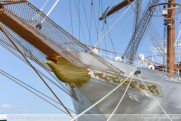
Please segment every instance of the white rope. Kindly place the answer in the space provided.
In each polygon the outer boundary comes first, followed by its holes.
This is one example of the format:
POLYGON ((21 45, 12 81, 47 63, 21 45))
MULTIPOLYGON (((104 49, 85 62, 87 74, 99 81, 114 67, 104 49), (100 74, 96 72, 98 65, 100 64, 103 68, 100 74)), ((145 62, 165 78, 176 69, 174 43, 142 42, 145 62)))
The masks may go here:
POLYGON ((150 91, 144 82, 141 78, 139 74, 138 76, 142 82, 149 92, 153 98, 159 106, 170 120, 171 121, 172 121, 168 114, 166 112, 155 98, 150 91))
MULTIPOLYGON (((166 68, 171 64, 174 59, 176 60, 176 59, 179 55, 179 54, 175 56, 176 57, 169 62, 171 63, 169 63, 164 67, 166 68)), ((175 42, 176 43, 178 43, 178 39, 179 39, 181 32, 181 24, 179 28, 180 30, 179 34, 175 42)), ((173 71, 165 69, 163 69, 169 72, 174 72, 175 73, 177 71, 173 71)), ((179 47, 178 50, 179 51, 180 51, 179 47)), ((178 45, 177 44, 177 46, 178 46, 178 45)))
POLYGON ((102 32, 104 28, 104 24, 103 22, 103 26, 99 35, 98 40, 102 34, 102 32))
MULTIPOLYGON (((34 20, 37 16, 37 20, 39 18, 40 14, 40 12, 39 12, 31 19, 34 20)), ((40 10, 41 11, 42 11, 48 2, 49 0, 46 1, 46 2, 40 10)))
MULTIPOLYGON (((180 31, 175 43, 177 43, 181 33, 181 28, 180 31)), ((181 27, 181 26, 180 25, 180 27, 181 27)))
MULTIPOLYGON (((129 9, 131 6, 129 6, 125 11, 118 19, 112 26, 104 35, 104 36, 96 43, 95 48, 99 43, 107 34, 115 25, 123 16, 129 9)), ((133 4, 135 1, 132 3, 133 4)))
POLYGON ((131 79, 125 91, 118 104, 115 109, 111 115, 108 119, 107 121, 109 121, 119 106, 123 99, 131 83, 133 75, 132 75, 131 79))
MULTIPOLYGON (((107 39, 101 43, 101 45, 99 45, 99 47, 112 37, 113 36, 126 24, 134 15, 135 13, 132 14, 132 15, 121 27, 114 33, 107 39)), ((139 10, 146 0, 144 0, 144 1, 140 7, 138 7, 140 8, 136 10, 138 11, 139 10)))
POLYGON ((52 11, 59 1, 60 0, 57 0, 53 6, 47 14, 47 17, 44 18, 41 23, 42 24, 52 11))
POLYGON ((105 96, 94 104, 83 112, 77 116, 73 119, 70 121, 73 121, 77 119, 78 118, 91 109, 98 104, 107 97, 120 87, 126 80, 127 82, 127 79, 133 75, 136 70, 134 70, 133 73, 132 73, 121 83, 115 88, 105 96))

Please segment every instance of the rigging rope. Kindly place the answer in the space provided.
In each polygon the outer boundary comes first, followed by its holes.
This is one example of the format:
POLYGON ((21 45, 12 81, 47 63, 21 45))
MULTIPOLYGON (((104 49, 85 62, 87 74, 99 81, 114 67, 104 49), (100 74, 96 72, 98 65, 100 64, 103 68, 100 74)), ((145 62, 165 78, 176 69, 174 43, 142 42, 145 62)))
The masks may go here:
MULTIPOLYGON (((51 103, 41 96, 31 90, 27 88, 28 87, 41 94, 46 97, 53 101, 54 102, 62 106, 64 106, 62 104, 56 101, 43 93, 34 88, 22 81, 16 78, 11 75, 0 69, 0 74, 1 74, 8 78, 19 85, 31 92, 39 97, 49 103, 63 112, 68 115, 70 115, 64 111, 51 103), (27 87, 24 86, 22 84, 26 85, 27 86, 27 87), (13 78, 15 79, 12 79, 13 78)), ((77 114, 77 113, 68 108, 67 109, 76 114, 77 114)), ((82 118, 88 121, 86 118, 82 117, 80 118, 82 118)))
POLYGON ((116 107, 110 116, 107 121, 109 121, 114 114, 115 112, 118 108, 124 97, 132 81, 133 76, 134 74, 131 76, 131 80, 129 82, 129 84, 128 84, 124 93, 116 107))
POLYGON ((47 14, 45 18, 42 20, 41 25, 43 23, 52 11, 55 7, 59 1, 60 0, 57 0, 50 10, 47 14))
MULTIPOLYGON (((48 71, 47 70, 42 64, 38 62, 38 64, 44 68, 45 68, 45 69, 47 72, 48 73, 60 84, 63 88, 62 88, 54 82, 44 74, 36 68, 37 71, 43 76, 56 86, 66 93, 70 96, 72 97, 71 92, 58 80, 56 80, 58 79, 54 77, 56 76, 54 76, 48 71)), ((7 47, 8 46, 2 43, 0 43, 3 47, 13 54, 28 65, 30 66, 25 59, 24 59, 17 54, 9 48, 7 47)), ((21 44, 16 42, 16 44, 17 44, 22 47, 26 50, 26 49, 23 45, 19 45, 21 44)), ((33 55, 32 57, 36 59, 33 55)), ((28 53, 30 52, 28 51, 27 51, 28 53)))
MULTIPOLYGON (((0 73, 1 74, 5 76, 19 85, 23 87, 34 94, 41 98, 47 102, 60 110, 66 114, 69 115, 69 114, 56 106, 42 97, 29 89, 21 84, 14 80, 8 76, 4 74, 1 72, 0 73)), ((0 71, 2 71, 1 69, 0 71)))
MULTIPOLYGON (((61 104, 63 105, 63 104, 54 92, 49 86, 46 82, 34 67, 28 60, 25 56, 21 51, 20 49, 19 51, 19 49, 16 45, 11 39, 8 35, 8 32, 5 32, 3 28, 1 26, 0 29, 7 37, 16 48, 19 52, 24 58, 32 68, 37 74, 49 89, 61 104)), ((74 118, 71 114, 64 105, 65 110, 69 113, 69 115, 73 118, 74 118)))
MULTIPOLYGON (((16 17, 16 21, 20 22, 22 26, 25 26, 26 25, 25 29, 26 29, 33 33, 32 34, 37 36, 42 39, 42 41, 48 45, 50 45, 51 48, 60 55, 64 57, 71 62, 77 66, 85 67, 90 65, 86 65, 83 61, 80 61, 81 58, 77 57, 75 52, 73 51, 65 51, 67 47, 67 44, 63 44, 69 42, 76 43, 72 45, 72 47, 77 46, 84 50, 83 51, 83 52, 87 52, 92 55, 95 59, 96 60, 102 64, 101 66, 108 68, 109 70, 114 72, 122 78, 123 78, 123 75, 121 75, 125 73, 110 63, 93 52, 87 47, 81 43, 67 32, 59 26, 49 18, 47 17, 46 21, 44 23, 44 29, 34 31, 34 23, 30 23, 21 19, 22 17, 27 19, 28 20, 27 16, 32 15, 36 12, 38 11, 39 13, 38 9, 34 9, 33 5, 31 3, 27 2, 28 3, 20 4, 13 4, 13 6, 5 6, 5 7, 4 11, 8 13, 10 15, 14 17, 16 17), (20 7, 21 6, 25 8, 23 9, 27 9, 27 7, 29 7, 28 11, 33 12, 27 14, 27 12, 24 12, 24 14, 20 13, 17 13, 16 9, 20 7), (12 9, 14 14, 11 14, 12 9), (16 16, 13 15, 15 14, 16 16)), ((31 45, 28 46, 35 48, 36 52, 43 54, 42 52, 41 52, 31 45)), ((23 39, 21 39, 21 42, 29 44, 23 39)), ((41 59, 45 57, 47 55, 41 55, 41 59)), ((44 19, 45 16, 42 12, 41 17, 43 17, 44 19)), ((16 34, 12 32, 12 31, 10 32, 14 34, 16 34)), ((34 49, 32 52, 33 52, 34 55, 34 49)), ((75 50, 77 49, 73 49, 71 50, 75 50)))
MULTIPOLYGON (((78 12, 80 16, 80 4, 79 0, 78 1, 78 12)), ((80 36, 80 20, 79 23, 79 41, 81 41, 80 36)))
MULTIPOLYGON (((44 74, 36 68, 37 71, 48 80, 53 84, 63 91, 71 97, 72 97, 71 93, 66 91, 66 90, 61 87, 54 82, 44 74)), ((20 59, 21 60, 28 65, 29 65, 24 59, 14 52, 15 51, 9 50, 11 49, 7 47, 1 43, 0 44, 2 46, 9 51, 14 55, 20 59)), ((51 73, 50 72, 50 74, 51 74, 51 73)))
POLYGON ((91 36, 91 34, 89 28, 88 22, 85 10, 84 1, 85 0, 82 0, 83 7, 84 11, 84 13, 86 20, 87 27, 89 35, 89 41, 89 45, 92 45, 92 44, 90 44, 90 41, 92 43, 91 36))
MULTIPOLYGON (((106 33, 105 35, 104 33, 104 36, 96 43, 95 48, 99 43, 107 34, 109 32, 115 25, 123 16, 130 8, 132 6, 129 6, 125 11, 118 19, 112 26, 106 33)), ((134 4, 134 2, 131 3, 134 4)))
MULTIPOLYGON (((107 50, 106 46, 107 47, 105 42, 105 51, 106 50, 107 50)), ((105 35, 105 28, 103 28, 104 33, 105 35)), ((107 57, 107 51, 106 52, 106 59, 107 57)), ((104 39, 105 41, 105 36, 104 39)))
MULTIPOLYGON (((131 97, 131 99, 137 100, 135 98, 130 95, 126 93, 127 96, 131 97)), ((25 61, 26 65, 28 63, 26 61, 21 58, 23 57, 19 58, 23 60, 21 61, 25 61)), ((117 86, 112 83, 108 82, 110 84, 114 86, 114 87, 117 86)), ((119 88, 120 91, 124 93, 124 91, 119 88)), ((1 43, 0 42, 0 44, 1 44, 1 43)), ((19 56, 19 55, 18 54, 18 56, 19 56)), ((40 74, 41 74, 41 73, 40 72, 40 74)))
POLYGON ((70 0, 69 0, 70 12, 71 22, 72 34, 73 36, 73 26, 72 15, 71 4, 70 0))
MULTIPOLYGON (((0 73, 3 75, 16 83, 29 91, 41 98, 47 102, 47 100, 42 98, 42 97, 31 90, 27 88, 28 87, 41 94, 46 97, 53 101, 54 102, 62 106, 64 106, 62 104, 56 101, 43 93, 34 88, 22 81, 16 78, 11 75, 0 69, 0 73), (26 85, 27 87, 26 87, 22 85, 23 84, 26 85), (21 84, 19 83, 23 83, 21 84), (15 79, 12 79, 13 78, 15 79)), ((76 114, 77 114, 77 113, 68 108, 67 109, 76 114)), ((88 120, 83 117, 80 118, 82 118, 88 121, 88 120)), ((63 111, 65 113, 68 115, 69 114, 63 111)), ((61 109, 60 109, 61 111, 63 110, 61 109)), ((52 103, 51 104, 52 106, 52 103)))
MULTIPOLYGON (((168 67, 170 63, 173 63, 176 58, 179 54, 177 56, 173 56, 175 57, 170 61, 171 62, 167 64, 166 69, 168 67)), ((180 31, 179 36, 177 38, 175 44, 177 42, 178 44, 178 40, 181 33, 181 29, 180 31)), ((181 26, 179 27, 181 28, 181 26)))
MULTIPOLYGON (((150 24, 149 24, 147 29, 146 30, 146 31, 151 39, 153 43, 155 46, 156 48, 158 46, 162 51, 162 53, 161 53, 159 49, 158 50, 163 57, 164 60, 166 61, 166 59, 169 60, 169 58, 165 58, 164 56, 166 55, 164 55, 165 51, 165 47, 163 50, 162 47, 157 41, 159 40, 163 40, 159 34, 156 29, 150 21, 150 24), (152 35, 150 31, 152 31, 152 32, 155 36, 152 35), (156 42, 155 35, 158 39, 156 42), (150 29, 149 31, 148 29, 149 27, 150 29), (163 53, 163 56, 162 54, 163 53)), ((169 64, 168 63, 166 67, 171 63, 173 63, 173 61, 176 57, 175 58, 171 60, 169 64)), ((169 50, 169 48, 166 49, 169 50)), ((141 11, 142 13, 142 10, 141 11)))
MULTIPOLYGON (((154 39, 154 38, 149 31, 149 29, 148 31, 149 25, 153 31, 154 33, 155 31, 156 36, 159 37, 160 36, 156 30, 154 26, 153 26, 151 22, 150 23, 147 28, 146 31, 147 32, 151 34, 147 34, 152 36, 151 39, 151 40, 154 39)), ((135 15, 137 15, 137 18, 140 19, 138 15, 136 13, 136 12, 131 4, 132 3, 128 0, 128 1, 132 7, 133 11, 134 11, 135 15)), ((156 40, 155 39, 155 42, 152 43, 156 44, 155 43, 161 48, 161 45, 160 47, 156 40)), ((141 8, 140 11, 141 12, 142 12, 141 8)), ((164 50, 162 50, 163 52, 164 54, 164 50)), ((159 50, 160 54, 162 53, 160 52, 159 50)), ((160 37, 160 38, 161 38, 162 37, 160 37)))
MULTIPOLYGON (((98 37, 99 33, 99 21, 98 19, 97 32, 97 42, 99 39, 99 35, 98 37)), ((99 15, 101 7, 100 8, 101 4, 101 1, 99 0, 98 11, 98 17, 99 19, 99 15)))
MULTIPOLYGON (((115 86, 113 83, 109 82, 108 83, 110 84, 114 86, 115 86)), ((91 69, 94 73, 94 69, 93 71, 90 67, 90 71, 91 69)), ((119 73, 117 73, 117 74, 121 76, 119 73)), ((119 90, 123 92, 120 88, 119 90)), ((15 37, 14 39, 16 40, 15 37)), ((127 95, 129 95, 128 93, 127 95)), ((121 78, 122 78, 123 77, 121 77, 121 78)))
MULTIPOLYGON (((113 43, 112 38, 110 38, 111 41, 112 46, 115 53, 116 53, 116 51, 113 43)), ((108 32, 109 36, 110 37, 111 36, 110 33, 111 32, 108 32)), ((107 29, 108 31, 108 25, 106 23, 107 29)), ((118 55, 116 55, 116 56, 117 56, 118 55)))
POLYGON ((86 44, 86 41, 84 33, 81 22, 80 17, 80 16, 77 6, 76 1, 74 0, 75 5, 78 16, 80 24, 80 25, 82 32, 85 44, 86 44))
POLYGON ((166 62, 165 61, 165 57, 166 51, 165 53, 167 46, 166 48, 166 43, 165 42, 167 39, 167 28, 168 27, 164 26, 164 45, 163 45, 165 52, 164 50, 163 56, 164 60, 163 58, 163 64, 164 66, 166 62))
MULTIPOLYGON (((131 17, 119 28, 116 32, 112 34, 109 38, 102 42, 100 46, 105 42, 111 38, 113 36, 123 27, 124 27, 124 25, 134 16, 134 12, 131 17)), ((143 4, 146 0, 144 0, 144 1, 140 7, 139 6, 139 10, 143 4)))
MULTIPOLYGON (((97 26, 95 13, 94 6, 93 4, 92 4, 92 9, 93 7, 92 11, 93 9, 94 20, 95 26, 97 37, 97 42, 98 40, 98 30, 97 26)), ((93 0, 92 1, 92 3, 94 2, 93 1, 93 0)), ((100 3, 100 2, 99 1, 99 3, 100 3)), ((98 20, 98 22, 99 22, 99 21, 98 20)))
POLYGON ((110 7, 115 0, 112 0, 111 4, 109 5, 110 7))
POLYGON ((170 117, 159 103, 152 94, 144 82, 140 76, 139 74, 138 76, 146 88, 149 92, 152 97, 159 106, 163 111, 169 119, 171 121, 173 120, 170 118, 170 117))
MULTIPOLYGON (((8 78, 10 79, 14 78, 15 79, 14 82, 16 80, 20 82, 20 83, 17 84, 23 83, 22 84, 23 84, 37 92, 50 99, 58 104, 62 106, 60 103, 54 100, 43 93, 34 88, 22 81, 16 78, 4 71, 0 69, 1 73, 0 71, 1 74, 5 76, 6 74, 7 75, 12 78, 8 78), (3 74, 3 73, 4 73, 5 74, 3 74)), ((69 110, 74 113, 76 113, 70 109, 69 110)), ((19 85, 21 86, 23 85, 19 85)), ((6 77, 7 77, 8 76, 6 76, 6 77)), ((68 109, 68 108, 67 107, 67 109, 68 109)))
MULTIPOLYGON (((104 28, 104 22, 100 33, 98 38, 100 38, 100 37, 102 34, 102 32, 104 28)), ((100 46, 100 45, 99 44, 99 46, 100 46)))
MULTIPOLYGON (((108 81, 108 83, 114 86, 115 88, 116 85, 108 81)), ((136 99, 129 94, 126 94, 130 97, 132 98, 130 99, 136 99)), ((118 89, 122 92, 125 92, 121 89, 118 89)), ((91 69, 94 73, 94 69, 93 71, 90 67, 90 71, 91 69)), ((15 37, 14 39, 16 40, 15 37)), ((25 49, 26 49, 26 48, 25 47, 25 49)))
MULTIPOLYGON (((35 18, 38 19, 40 15, 40 12, 39 12, 32 18, 32 22, 35 18)), ((41 11, 43 11, 44 7, 45 7, 49 0, 47 0, 43 6, 40 10, 41 11)))
MULTIPOLYGON (((116 53, 112 39, 111 38, 111 42, 114 52, 116 53)), ((107 30, 108 32, 108 26, 106 21, 104 22, 103 23, 103 30, 104 28, 104 24, 106 24, 107 30)), ((104 14, 103 11, 103 5, 102 0, 101 1, 102 14, 104 14)), ((110 36, 111 36, 109 31, 108 33, 110 38, 110 36)), ((102 31, 102 29, 100 34, 101 36, 102 31)), ((107 52, 106 51, 106 56, 107 56, 107 52)), ((105 42, 105 38, 104 36, 104 40, 105 42)), ((101 44, 97 45, 100 46, 100 45, 101 44)), ((105 35, 105 30, 104 33, 105 35)), ((99 37, 98 40, 100 37, 99 35, 99 37)), ((104 46, 106 47, 106 45, 104 46)), ((106 50, 106 48, 104 49, 106 50)), ((116 55, 117 57, 117 54, 116 55)))
POLYGON ((80 114, 70 121, 73 121, 77 119, 78 118, 91 109, 98 104, 103 100, 106 98, 116 90, 126 81, 129 79, 127 78, 129 78, 134 74, 136 70, 134 70, 128 77, 117 86, 110 92, 105 96, 91 106, 80 114))
MULTIPOLYGON (((91 28, 92 28, 92 5, 93 5, 93 1, 91 1, 91 14, 90 14, 90 40, 91 40, 91 28)), ((91 43, 91 46, 94 45, 91 43)), ((89 41, 89 45, 90 45, 90 41, 89 41)), ((91 41, 91 42, 93 42, 91 41)))

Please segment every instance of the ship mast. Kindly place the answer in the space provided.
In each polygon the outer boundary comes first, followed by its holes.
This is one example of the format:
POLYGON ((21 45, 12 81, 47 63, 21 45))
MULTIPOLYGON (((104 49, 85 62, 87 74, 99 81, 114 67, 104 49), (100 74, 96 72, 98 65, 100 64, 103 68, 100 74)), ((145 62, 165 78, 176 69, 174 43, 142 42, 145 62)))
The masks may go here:
POLYGON ((171 25, 167 27, 167 63, 168 69, 167 67, 168 73, 174 74, 175 70, 175 9, 171 9, 176 6, 174 5, 175 1, 176 0, 168 0, 168 16, 166 18, 169 22, 170 24, 171 25))
MULTIPOLYGON (((167 45, 164 44, 164 49, 166 46, 166 51, 165 53, 165 49, 160 51, 163 51, 164 57, 166 52, 167 53, 166 56, 167 65, 163 65, 162 67, 163 67, 162 71, 165 71, 165 68, 168 73, 175 74, 176 66, 179 66, 175 64, 175 46, 175 14, 179 14, 181 11, 181 4, 177 3, 176 4, 176 0, 169 0, 166 2, 154 5, 149 8, 151 12, 152 10, 153 12, 157 13, 152 16, 161 17, 165 16, 164 24, 167 28, 167 45), (163 13, 161 14, 163 15, 159 15, 159 12, 163 13), (163 8, 161 7, 162 5, 163 7, 163 8)), ((161 46, 160 48, 158 44, 157 47, 161 49, 161 46)), ((179 70, 180 72, 180 69, 179 70)))

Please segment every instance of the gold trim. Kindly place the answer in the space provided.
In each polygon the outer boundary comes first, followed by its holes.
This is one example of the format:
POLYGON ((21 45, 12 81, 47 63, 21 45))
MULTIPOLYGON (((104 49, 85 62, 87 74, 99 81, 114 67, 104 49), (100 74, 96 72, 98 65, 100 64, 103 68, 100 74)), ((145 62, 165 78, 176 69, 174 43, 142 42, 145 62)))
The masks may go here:
MULTIPOLYGON (((94 67, 90 66, 89 68, 95 69, 101 71, 114 74, 117 75, 116 73, 102 69, 101 69, 94 67)), ((160 97, 163 97, 163 90, 161 85, 155 82, 148 81, 142 80, 145 82, 149 82, 150 83, 159 85, 162 93, 162 96, 160 97)), ((131 79, 141 80, 139 78, 135 78, 134 77, 131 79)), ((127 76, 123 75, 125 76, 123 77, 129 77, 127 76)), ((148 94, 148 93, 147 92, 147 94, 148 94)))
MULTIPOLYGON (((96 78, 94 77, 91 78, 105 83, 109 84, 111 84, 107 82, 96 78)), ((163 93, 162 91, 162 95, 156 95, 153 93, 152 95, 160 97, 163 97, 163 93)), ((140 92, 138 90, 137 91, 135 87, 134 89, 132 88, 128 89, 131 90, 140 92)), ((121 86, 119 87, 125 88, 127 87, 121 86)), ((146 92, 144 93, 148 94, 150 93, 146 92)), ((113 86, 112 84, 111 86, 113 86)), ((160 88, 161 88, 161 87, 160 86, 160 88)))
MULTIPOLYGON (((130 87, 134 88, 138 88, 139 89, 148 91, 148 88, 151 93, 157 93, 159 95, 160 94, 159 90, 158 90, 156 85, 147 85, 146 84, 147 88, 145 87, 146 86, 140 83, 139 86, 136 86, 138 80, 131 81, 131 84, 130 81, 131 80, 128 80, 126 81, 121 85, 126 86, 130 83, 130 87)), ((116 83, 121 83, 125 80, 123 78, 122 82, 121 79, 118 77, 120 76, 114 76, 105 74, 105 77, 104 74, 99 72, 99 73, 94 72, 94 75, 99 77, 100 78, 105 79, 103 80, 110 81, 111 79, 116 83)))

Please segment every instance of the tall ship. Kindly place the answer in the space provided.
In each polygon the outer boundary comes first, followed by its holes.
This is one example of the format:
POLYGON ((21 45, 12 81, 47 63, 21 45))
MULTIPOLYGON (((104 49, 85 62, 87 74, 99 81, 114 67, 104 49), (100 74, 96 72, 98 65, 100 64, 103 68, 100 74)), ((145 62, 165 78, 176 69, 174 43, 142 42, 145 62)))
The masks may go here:
MULTIPOLYGON (((130 114, 164 114, 168 120, 172 121, 171 114, 181 114, 181 94, 181 73, 180 48, 181 44, 179 40, 181 32, 181 27, 178 26, 179 16, 181 9, 180 1, 176 0, 125 0, 121 0, 115 5, 106 7, 106 9, 102 7, 105 1, 101 0, 94 1, 90 0, 91 12, 92 19, 97 24, 94 31, 96 35, 92 36, 91 31, 92 23, 87 19, 89 14, 86 14, 86 6, 84 6, 84 0, 69 0, 70 6, 71 23, 70 24, 73 31, 73 14, 77 12, 78 23, 76 31, 79 31, 79 36, 82 36, 82 40, 90 40, 87 44, 73 36, 73 32, 70 34, 59 25, 49 18, 49 15, 56 6, 59 0, 55 0, 54 4, 47 14, 43 13, 43 9, 48 4, 49 0, 42 1, 45 3, 40 10, 27 0, 0 0, 0 45, 6 49, 32 68, 55 97, 57 101, 54 100, 22 81, 21 81, 4 71, 0 70, 1 74, 12 80, 24 88, 41 94, 37 95, 47 102, 41 95, 45 96, 55 103, 60 105, 61 109, 50 102, 48 102, 72 118, 71 120, 86 121, 84 120, 95 121, 110 121, 127 120, 136 121, 140 119, 131 119, 130 114), (110 32, 113 27, 122 27, 126 23, 118 24, 116 23, 125 16, 129 16, 128 10, 132 11, 131 16, 134 15, 134 24, 130 40, 123 54, 109 51, 105 48, 101 48, 100 43, 103 41, 111 41, 111 45, 115 41, 119 40, 119 47, 122 48, 121 43, 121 37, 116 40, 112 40, 112 36, 110 32), (51 87, 47 82, 48 81, 61 89, 71 97, 74 106, 75 112, 65 106, 51 87), (145 34, 149 35, 152 44, 147 46, 153 54, 149 56, 145 53, 138 53, 145 34), (153 17, 157 20, 159 16, 162 19, 163 37, 157 32, 158 25, 153 25, 151 21, 153 17), (112 25, 107 31, 103 30, 108 26, 109 18, 114 15, 119 15, 119 17, 112 25), (39 68, 43 69, 52 76, 54 80, 50 79, 47 75, 41 72, 39 68), (85 15, 85 22, 81 25, 81 16, 85 15), (88 34, 84 34, 84 27, 87 27, 88 34), (98 17, 95 17, 95 10, 98 10, 98 17), (36 69, 32 61, 39 65, 36 69), (95 43, 91 41, 91 37, 96 39, 95 43), (97 27, 102 22, 101 30, 97 27), (98 9, 93 8, 97 4, 98 9), (107 40, 104 38, 108 36, 107 40), (74 7, 75 11, 72 10, 74 7)), ((111 5, 115 2, 112 0, 111 5)))

